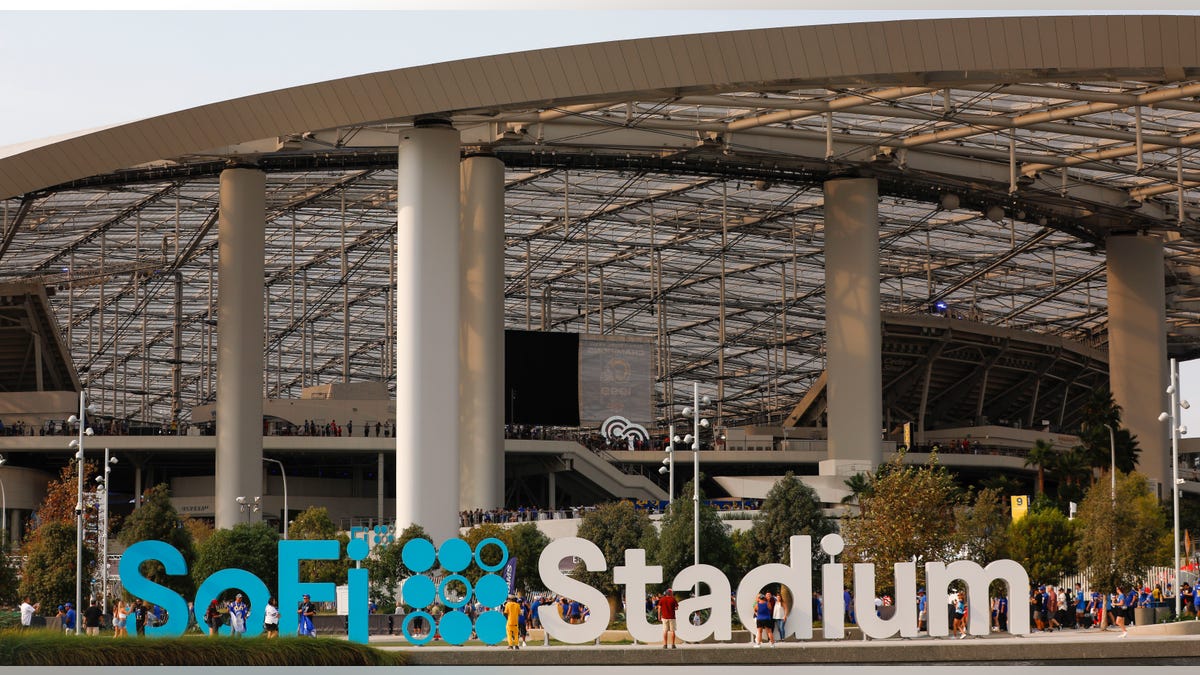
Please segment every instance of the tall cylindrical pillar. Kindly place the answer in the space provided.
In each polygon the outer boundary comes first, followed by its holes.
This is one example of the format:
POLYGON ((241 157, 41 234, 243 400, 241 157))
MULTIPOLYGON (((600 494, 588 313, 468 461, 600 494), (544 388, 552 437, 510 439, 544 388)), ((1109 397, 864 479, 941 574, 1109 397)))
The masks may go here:
POLYGON ((1170 487, 1170 470, 1168 425, 1158 422, 1158 415, 1167 409, 1168 368, 1167 364, 1163 242, 1156 236, 1112 236, 1107 239, 1107 271, 1109 367, 1110 388, 1117 404, 1122 407, 1122 425, 1136 436, 1141 451, 1138 469, 1159 485, 1160 498, 1165 497, 1170 487))
POLYGON ((398 182, 396 369, 396 526, 399 531, 411 524, 420 524, 437 543, 457 535, 459 506, 459 453, 456 430, 459 423, 459 336, 460 306, 459 236, 460 218, 459 133, 449 125, 426 123, 402 133, 399 145, 398 182))
POLYGON ((878 245, 878 185, 874 179, 832 179, 824 184, 825 204, 826 331, 828 423, 828 460, 820 465, 821 475, 853 474, 878 465, 881 460, 881 435, 882 413, 880 289, 878 245))
POLYGON ((504 372, 504 165, 497 157, 472 155, 461 163, 462 199, 460 257, 462 271, 460 345, 460 417, 459 428, 460 466, 459 492, 460 510, 491 509, 503 506, 504 488, 503 388, 504 372))
MULTIPOLYGON (((258 169, 234 168, 221 172, 218 229, 218 340, 217 356, 215 522, 216 528, 229 528, 248 519, 239 509, 237 497, 245 497, 248 502, 261 495, 263 414, 262 409, 264 322, 263 302, 264 282, 265 174, 258 169)), ((251 513, 249 520, 258 520, 262 514, 251 513)))

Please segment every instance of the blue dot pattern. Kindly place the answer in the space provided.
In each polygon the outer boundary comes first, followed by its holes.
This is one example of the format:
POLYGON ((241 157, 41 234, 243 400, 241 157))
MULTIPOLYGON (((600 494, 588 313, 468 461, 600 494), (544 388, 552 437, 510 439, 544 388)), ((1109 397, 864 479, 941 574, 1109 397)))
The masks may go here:
POLYGON ((437 634, 449 644, 460 645, 469 640, 473 630, 479 640, 487 644, 497 644, 505 640, 507 620, 501 612, 492 610, 480 613, 473 626, 469 614, 457 608, 467 606, 474 596, 484 607, 496 607, 503 604, 508 594, 508 584, 499 574, 484 574, 473 589, 467 579, 459 573, 466 569, 473 561, 485 571, 496 572, 504 566, 510 556, 507 547, 498 539, 490 538, 480 543, 474 551, 465 540, 454 538, 444 542, 436 552, 431 542, 424 539, 414 539, 406 543, 401 552, 402 562, 407 569, 415 573, 402 585, 402 602, 416 610, 409 613, 403 624, 403 635, 413 645, 425 644, 434 637, 433 630, 428 635, 414 636, 411 629, 413 620, 419 616, 432 627, 434 619, 426 610, 437 598, 448 609, 437 623, 437 634), (496 565, 488 566, 483 564, 480 554, 485 547, 498 547, 502 561, 496 565), (433 568, 435 561, 448 573, 439 585, 434 583, 433 579, 425 574, 433 568), (465 594, 457 600, 447 595, 446 590, 451 580, 458 582, 454 587, 465 586, 465 594))

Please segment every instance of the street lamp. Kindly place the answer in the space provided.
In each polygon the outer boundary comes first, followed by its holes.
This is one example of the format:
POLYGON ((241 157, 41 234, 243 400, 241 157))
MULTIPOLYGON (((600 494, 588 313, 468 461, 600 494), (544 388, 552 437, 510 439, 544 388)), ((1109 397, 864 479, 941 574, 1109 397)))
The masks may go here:
POLYGON ((673 504, 674 487, 675 451, 675 444, 681 440, 675 435, 675 424, 670 422, 668 432, 668 446, 667 451, 668 455, 662 462, 663 466, 659 470, 659 474, 669 474, 668 500, 669 505, 673 504))
POLYGON ((109 479, 112 465, 118 464, 118 459, 110 456, 110 449, 105 447, 105 458, 102 475, 96 477, 98 488, 102 488, 102 495, 98 512, 99 524, 98 528, 101 546, 101 585, 102 611, 107 614, 107 583, 108 565, 107 552, 109 516, 109 492, 110 488, 109 479))
POLYGON ((267 462, 271 462, 279 465, 281 473, 283 486, 283 539, 288 540, 288 506, 287 487, 286 474, 283 463, 279 460, 263 457, 263 461, 267 462))
MULTIPOLYGON (((0 549, 2 549, 7 539, 7 519, 6 496, 3 481, 0 479, 0 549)), ((0 465, 6 464, 6 459, 0 454, 0 465)))
POLYGON ((1176 359, 1170 359, 1170 372, 1171 382, 1166 391, 1170 396, 1170 405, 1169 412, 1163 412, 1157 417, 1160 422, 1170 421, 1171 427, 1172 469, 1173 527, 1173 539, 1175 582, 1175 615, 1180 617, 1181 607, 1181 599, 1179 591, 1180 579, 1179 492, 1179 487, 1184 481, 1178 477, 1178 455, 1180 435, 1187 430, 1180 424, 1181 410, 1190 408, 1190 404, 1185 400, 1180 400, 1179 394, 1178 367, 1176 359))
MULTIPOLYGON (((260 511, 261 505, 261 496, 256 496, 252 498, 248 498, 244 496, 238 496, 235 501, 239 506, 240 512, 246 513, 248 510, 250 514, 260 511)), ((248 513, 247 522, 250 521, 251 516, 248 513)))
POLYGON ((75 609, 76 613, 75 632, 78 636, 81 632, 81 623, 79 619, 82 608, 82 584, 83 564, 82 560, 83 542, 83 527, 84 445, 84 437, 94 435, 93 429, 86 426, 86 413, 96 411, 95 406, 85 407, 86 391, 80 390, 80 405, 78 418, 74 415, 68 418, 68 423, 73 424, 78 422, 79 428, 78 438, 71 441, 68 447, 76 449, 75 459, 78 477, 77 503, 75 508, 77 537, 76 548, 76 586, 75 609))
POLYGON ((699 532, 699 475, 700 427, 709 428, 709 420, 700 418, 700 404, 707 406, 712 402, 708 395, 700 399, 698 387, 698 382, 693 382, 693 405, 682 409, 682 415, 693 415, 693 433, 684 438, 685 442, 690 441, 692 445, 694 464, 693 493, 694 541, 694 564, 700 565, 699 545, 700 541, 699 532))
POLYGON ((1115 431, 1113 425, 1105 423, 1105 425, 1108 429, 1110 437, 1110 491, 1113 508, 1115 509, 1115 431))

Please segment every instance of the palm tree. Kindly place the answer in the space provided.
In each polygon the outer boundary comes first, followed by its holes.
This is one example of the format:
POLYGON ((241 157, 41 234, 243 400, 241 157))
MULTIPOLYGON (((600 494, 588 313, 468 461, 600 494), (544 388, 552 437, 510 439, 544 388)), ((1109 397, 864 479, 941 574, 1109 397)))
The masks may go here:
POLYGON ((867 474, 861 472, 853 475, 844 481, 846 487, 850 490, 850 494, 842 498, 841 503, 846 504, 855 503, 859 502, 862 497, 870 497, 873 490, 870 479, 867 474))
POLYGON ((1028 452, 1024 465, 1037 467, 1037 494, 1044 495, 1044 482, 1046 469, 1055 466, 1058 454, 1050 441, 1039 438, 1028 452))

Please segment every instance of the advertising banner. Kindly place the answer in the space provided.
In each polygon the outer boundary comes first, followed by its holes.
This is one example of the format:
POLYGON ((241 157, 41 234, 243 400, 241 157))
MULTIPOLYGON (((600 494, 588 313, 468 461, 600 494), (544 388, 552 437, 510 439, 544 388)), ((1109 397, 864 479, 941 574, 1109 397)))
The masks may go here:
POLYGON ((652 395, 654 382, 653 363, 653 341, 648 339, 585 335, 579 335, 579 384, 580 422, 582 426, 598 426, 613 416, 621 416, 635 423, 645 425, 652 422, 652 395))

